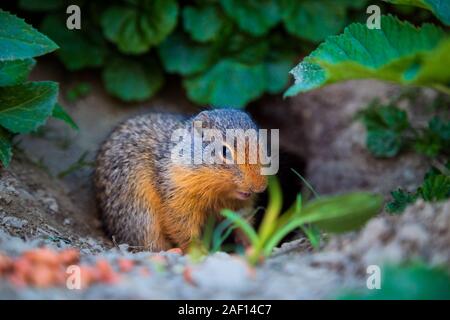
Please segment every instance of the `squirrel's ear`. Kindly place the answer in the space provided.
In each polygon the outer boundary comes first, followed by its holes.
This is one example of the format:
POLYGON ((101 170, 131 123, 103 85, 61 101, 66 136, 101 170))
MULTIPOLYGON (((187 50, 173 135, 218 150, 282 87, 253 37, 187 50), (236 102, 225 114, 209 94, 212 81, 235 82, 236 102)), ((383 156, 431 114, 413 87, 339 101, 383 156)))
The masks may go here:
POLYGON ((211 128, 213 124, 213 120, 212 119, 209 115, 208 111, 203 111, 201 112, 193 118, 193 125, 195 121, 196 122, 196 126, 199 126, 199 123, 201 123, 201 127, 204 128, 211 128))

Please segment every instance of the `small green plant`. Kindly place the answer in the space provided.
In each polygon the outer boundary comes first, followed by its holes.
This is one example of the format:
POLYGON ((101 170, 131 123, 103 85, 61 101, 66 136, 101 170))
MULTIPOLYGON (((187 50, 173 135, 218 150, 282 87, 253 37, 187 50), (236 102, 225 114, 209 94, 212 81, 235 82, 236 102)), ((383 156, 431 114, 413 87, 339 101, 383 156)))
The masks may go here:
POLYGON ((260 226, 257 232, 241 215, 228 209, 223 210, 221 214, 236 227, 240 228, 249 239, 251 246, 247 253, 247 258, 251 264, 255 264, 265 257, 270 256, 273 250, 288 234, 297 229, 304 228, 308 225, 330 233, 339 233, 357 229, 380 210, 383 201, 381 196, 363 192, 357 192, 336 196, 322 197, 311 201, 304 204, 300 194, 295 202, 286 212, 282 213, 282 193, 278 180, 272 176, 269 180, 269 202, 260 226))
POLYGON ((79 159, 72 164, 66 169, 58 173, 58 178, 63 178, 69 175, 78 170, 85 168, 93 168, 95 164, 93 161, 90 161, 86 160, 87 157, 89 153, 86 150, 79 158, 79 159))
POLYGON ((21 19, 0 9, 0 128, 0 160, 4 168, 8 166, 12 157, 12 140, 15 135, 33 132, 37 130, 40 126, 44 125, 48 118, 52 116, 66 122, 73 127, 77 126, 70 117, 57 102, 58 92, 58 84, 52 81, 28 82, 27 79, 30 72, 36 64, 35 57, 54 51, 59 47, 52 41, 21 19))
POLYGON ((359 113, 359 117, 363 122, 367 131, 366 143, 369 150, 374 156, 384 158, 394 157, 404 150, 414 150, 419 153, 432 158, 436 158, 438 156, 445 157, 449 155, 450 145, 450 121, 441 116, 435 115, 429 121, 427 127, 414 127, 409 121, 407 112, 401 109, 396 105, 399 101, 382 105, 377 100, 370 104, 368 108, 359 113))
POLYGON ((422 185, 414 192, 408 192, 400 188, 391 192, 392 200, 386 204, 386 210, 391 213, 396 214, 402 213, 407 206, 415 202, 419 198, 420 198, 426 201, 440 201, 450 198, 450 177, 449 173, 450 169, 450 160, 442 171, 436 167, 432 167, 425 175, 422 185))
POLYGON ((409 192, 400 188, 391 192, 392 200, 385 205, 388 212, 397 214, 402 213, 407 206, 420 198, 426 201, 438 201, 450 198, 449 152, 450 148, 450 121, 446 120, 448 109, 439 110, 433 107, 433 111, 442 113, 445 115, 434 115, 428 122, 426 127, 413 126, 409 121, 407 112, 399 108, 396 104, 405 99, 415 99, 406 92, 384 106, 377 101, 372 102, 368 108, 359 113, 358 117, 363 121, 367 132, 366 141, 367 149, 377 158, 388 158, 395 157, 403 151, 414 151, 425 156, 434 164, 426 174, 422 185, 413 192, 409 192))
POLYGON ((69 90, 67 91, 66 95, 66 99, 70 102, 74 102, 83 97, 87 96, 92 90, 92 88, 90 84, 85 82, 80 82, 75 85, 69 90))

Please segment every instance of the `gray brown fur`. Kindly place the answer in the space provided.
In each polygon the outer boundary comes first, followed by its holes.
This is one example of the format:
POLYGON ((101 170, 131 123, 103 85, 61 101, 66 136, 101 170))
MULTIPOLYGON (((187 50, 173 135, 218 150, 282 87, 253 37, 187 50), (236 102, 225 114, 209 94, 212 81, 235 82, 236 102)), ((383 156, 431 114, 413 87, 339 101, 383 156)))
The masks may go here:
POLYGON ((173 144, 170 140, 174 130, 180 128, 189 128, 194 120, 208 120, 210 126, 218 129, 237 128, 247 129, 257 127, 246 113, 232 110, 216 110, 214 111, 205 111, 196 116, 191 118, 175 114, 153 113, 132 118, 119 125, 102 145, 97 157, 95 175, 95 185, 98 203, 102 213, 102 220, 107 233, 112 236, 120 243, 126 243, 136 246, 143 246, 149 250, 161 250, 180 245, 169 240, 153 221, 155 217, 152 207, 139 193, 136 183, 138 176, 144 174, 148 175, 148 179, 157 190, 159 197, 164 201, 170 198, 173 187, 168 177, 168 171, 171 165, 170 155, 173 144))

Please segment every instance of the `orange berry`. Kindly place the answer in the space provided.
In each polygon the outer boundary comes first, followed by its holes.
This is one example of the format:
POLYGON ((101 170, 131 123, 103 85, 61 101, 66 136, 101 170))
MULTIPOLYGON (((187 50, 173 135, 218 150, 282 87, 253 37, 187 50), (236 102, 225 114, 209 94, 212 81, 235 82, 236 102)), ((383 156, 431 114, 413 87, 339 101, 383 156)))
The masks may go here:
POLYGON ((134 266, 134 261, 133 261, 129 259, 120 258, 118 261, 119 270, 122 272, 128 272, 132 270, 134 266))
POLYGON ((188 266, 186 266, 183 271, 183 276, 186 282, 188 282, 190 284, 195 285, 195 283, 192 276, 192 268, 188 266))
POLYGON ((23 254, 23 258, 24 257, 34 264, 39 264, 39 263, 51 265, 55 266, 59 264, 58 254, 54 251, 51 250, 47 248, 39 248, 33 250, 27 251, 23 254))
POLYGON ((181 248, 172 248, 166 251, 169 253, 173 253, 176 254, 183 255, 183 252, 181 248))
POLYGON ((1 253, 0 254, 0 275, 7 272, 12 268, 13 264, 13 262, 11 258, 1 253))
POLYGON ((120 278, 118 274, 114 272, 114 271, 108 261, 103 259, 99 259, 96 264, 96 268, 98 271, 100 276, 99 280, 103 282, 112 283, 116 283, 120 278))
POLYGON ((80 254, 78 250, 73 248, 71 249, 66 249, 59 252, 58 256, 60 263, 62 263, 64 265, 69 265, 74 264, 78 262, 80 257, 80 254))
POLYGON ((28 278, 30 284, 36 286, 40 288, 46 288, 55 285, 54 271, 49 268, 48 266, 40 264, 34 267, 32 272, 29 273, 27 278, 28 278))

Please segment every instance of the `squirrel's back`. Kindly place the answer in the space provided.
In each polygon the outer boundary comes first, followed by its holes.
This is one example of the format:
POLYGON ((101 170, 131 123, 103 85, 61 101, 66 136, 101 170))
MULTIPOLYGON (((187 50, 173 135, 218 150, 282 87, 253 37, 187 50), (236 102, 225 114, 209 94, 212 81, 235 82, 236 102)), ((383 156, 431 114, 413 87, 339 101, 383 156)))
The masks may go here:
MULTIPOLYGON (((161 174, 158 168, 165 157, 165 153, 169 151, 167 142, 171 134, 187 118, 181 115, 166 113, 152 113, 134 117, 123 122, 113 131, 101 147, 97 157, 95 175, 95 183, 97 198, 101 211, 103 224, 108 234, 123 242, 135 245, 146 243, 146 230, 140 232, 134 228, 136 219, 143 226, 150 224, 151 216, 145 213, 148 209, 141 199, 142 187, 139 181, 144 181, 148 178, 156 182, 162 179, 161 174), (128 214, 120 214, 125 211, 128 214)), ((155 187, 154 193, 158 192, 155 187)))

